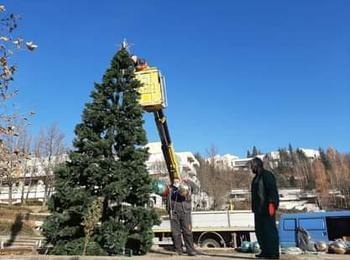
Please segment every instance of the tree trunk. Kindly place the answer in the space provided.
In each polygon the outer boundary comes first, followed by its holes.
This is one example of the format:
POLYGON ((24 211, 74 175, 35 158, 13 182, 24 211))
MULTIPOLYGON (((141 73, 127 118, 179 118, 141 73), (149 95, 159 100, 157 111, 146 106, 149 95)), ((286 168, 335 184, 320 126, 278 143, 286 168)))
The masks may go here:
POLYGON ((44 192, 44 197, 42 207, 43 208, 46 206, 47 202, 48 187, 48 186, 47 182, 44 183, 45 187, 44 192))
POLYGON ((12 182, 10 182, 9 187, 9 194, 8 192, 9 200, 8 205, 11 206, 12 206, 12 193, 13 187, 12 182))
POLYGON ((48 188, 47 197, 46 201, 48 201, 51 195, 51 194, 53 187, 52 189, 52 185, 49 185, 48 188))
POLYGON ((21 197, 21 205, 24 205, 24 200, 25 202, 24 198, 25 190, 24 192, 25 188, 25 178, 24 176, 23 185, 22 183, 21 197))
POLYGON ((27 191, 25 201, 28 201, 29 197, 30 189, 31 191, 32 181, 32 175, 31 173, 30 177, 27 191))

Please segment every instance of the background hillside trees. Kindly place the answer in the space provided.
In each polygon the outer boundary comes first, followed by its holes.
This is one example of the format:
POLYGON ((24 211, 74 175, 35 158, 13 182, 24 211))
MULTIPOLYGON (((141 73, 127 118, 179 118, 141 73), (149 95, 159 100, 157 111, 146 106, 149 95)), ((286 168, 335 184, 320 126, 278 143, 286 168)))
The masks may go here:
POLYGON ((215 157, 217 154, 217 149, 213 145, 207 152, 207 160, 198 153, 195 156, 198 161, 199 161, 200 165, 197 170, 197 176, 201 184, 201 190, 207 193, 213 200, 213 204, 212 209, 217 210, 228 207, 229 203, 229 195, 232 189, 248 189, 250 186, 250 181, 252 177, 249 171, 235 171, 231 169, 223 167, 217 167, 215 161, 215 157))
MULTIPOLYGON (((350 154, 341 153, 332 148, 328 148, 327 150, 319 149, 319 157, 308 158, 302 149, 294 149, 290 143, 288 147, 279 149, 277 154, 265 156, 264 161, 266 168, 274 172, 277 182, 279 188, 300 188, 303 190, 315 190, 319 206, 324 209, 337 208, 350 208, 350 154)), ((201 189, 209 194, 214 199, 214 208, 217 209, 223 208, 227 202, 229 192, 233 189, 249 189, 252 176, 249 169, 244 170, 233 169, 229 167, 221 167, 221 163, 216 161, 217 151, 214 146, 207 153, 207 160, 199 154, 195 155, 201 164, 197 172, 201 185, 201 189)), ((252 156, 253 152, 248 150, 248 155, 252 156)), ((258 149, 253 149, 256 154, 258 149)))

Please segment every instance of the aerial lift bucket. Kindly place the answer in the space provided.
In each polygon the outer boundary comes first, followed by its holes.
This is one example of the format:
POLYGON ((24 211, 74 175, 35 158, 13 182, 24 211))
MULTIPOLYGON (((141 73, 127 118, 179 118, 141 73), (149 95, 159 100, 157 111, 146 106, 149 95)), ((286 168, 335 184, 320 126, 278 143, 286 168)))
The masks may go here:
POLYGON ((139 90, 140 98, 139 102, 146 111, 151 112, 157 111, 165 108, 167 104, 166 104, 165 81, 163 77, 158 69, 154 67, 149 67, 143 70, 135 72, 136 79, 140 81, 142 85, 139 90))

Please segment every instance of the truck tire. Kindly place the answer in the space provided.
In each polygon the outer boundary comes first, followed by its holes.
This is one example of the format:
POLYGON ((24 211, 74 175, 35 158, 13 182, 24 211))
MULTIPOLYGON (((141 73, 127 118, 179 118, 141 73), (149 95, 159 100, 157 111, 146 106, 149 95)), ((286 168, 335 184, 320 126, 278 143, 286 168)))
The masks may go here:
POLYGON ((211 238, 207 238, 206 240, 205 238, 201 244, 201 247, 212 248, 219 248, 221 247, 219 242, 216 240, 211 238))

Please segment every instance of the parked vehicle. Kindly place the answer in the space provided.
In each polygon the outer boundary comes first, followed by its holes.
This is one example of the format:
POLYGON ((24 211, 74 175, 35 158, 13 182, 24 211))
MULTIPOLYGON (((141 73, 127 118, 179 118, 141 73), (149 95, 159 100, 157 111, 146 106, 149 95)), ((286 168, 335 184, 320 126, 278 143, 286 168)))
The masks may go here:
MULTIPOLYGON (((216 247, 239 246, 241 241, 246 240, 250 240, 250 233, 254 234, 254 217, 252 213, 248 211, 207 211, 203 212, 192 212, 192 227, 194 242, 201 246, 212 247, 216 247)), ((145 66, 135 72, 135 76, 142 84, 140 91, 140 97, 139 102, 145 111, 153 113, 162 145, 162 151, 169 174, 170 181, 172 184, 175 178, 181 179, 180 169, 179 168, 175 151, 172 144, 165 114, 166 100, 165 81, 158 68, 145 66)), ((160 226, 156 226, 153 228, 155 236, 154 243, 160 245, 172 244, 170 225, 170 221, 168 217, 164 217, 160 226)), ((158 195, 164 195, 160 191, 158 195)))
POLYGON ((332 241, 336 239, 350 236, 350 211, 332 211, 328 212, 309 212, 305 213, 285 214, 282 215, 279 222, 279 231, 280 243, 281 247, 297 246, 297 228, 301 227, 308 231, 313 241, 323 241, 327 242, 332 241))
MULTIPOLYGON (((219 247, 239 247, 242 241, 256 241, 254 229, 254 215, 251 211, 245 210, 234 210, 230 211, 196 211, 192 212, 192 227, 194 242, 201 247, 210 247, 214 248, 219 247)), ((154 239, 154 243, 160 245, 168 245, 172 244, 170 224, 170 221, 168 216, 162 218, 162 223, 158 226, 154 226, 153 229, 155 237, 154 239)))

